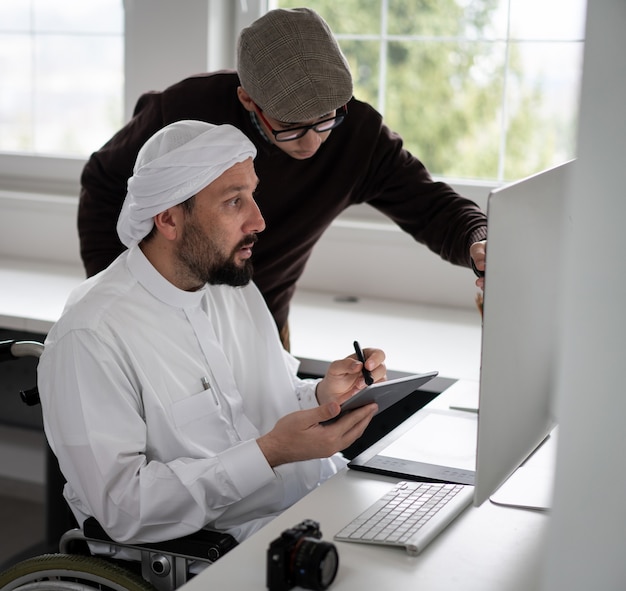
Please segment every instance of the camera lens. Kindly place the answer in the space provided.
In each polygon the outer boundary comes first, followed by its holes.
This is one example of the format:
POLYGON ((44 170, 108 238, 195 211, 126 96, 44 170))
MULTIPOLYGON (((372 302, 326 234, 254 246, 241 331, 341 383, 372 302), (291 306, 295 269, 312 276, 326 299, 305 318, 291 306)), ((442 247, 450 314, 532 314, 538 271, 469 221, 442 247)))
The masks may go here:
POLYGON ((334 544, 313 538, 304 537, 300 539, 293 551, 292 557, 293 561, 293 582, 303 588, 315 590, 326 590, 333 581, 337 573, 339 560, 334 544))

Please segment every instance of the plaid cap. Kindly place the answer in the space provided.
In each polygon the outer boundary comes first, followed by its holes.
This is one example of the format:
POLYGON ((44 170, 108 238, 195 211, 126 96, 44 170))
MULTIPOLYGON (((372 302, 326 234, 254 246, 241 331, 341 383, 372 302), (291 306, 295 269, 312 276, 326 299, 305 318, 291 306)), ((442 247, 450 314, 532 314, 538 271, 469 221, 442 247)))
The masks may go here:
POLYGON ((348 64, 326 22, 313 10, 306 8, 272 10, 241 31, 238 43, 238 73, 242 87, 260 108, 271 117, 282 122, 295 123, 316 119, 346 104, 353 95, 352 79, 348 64))

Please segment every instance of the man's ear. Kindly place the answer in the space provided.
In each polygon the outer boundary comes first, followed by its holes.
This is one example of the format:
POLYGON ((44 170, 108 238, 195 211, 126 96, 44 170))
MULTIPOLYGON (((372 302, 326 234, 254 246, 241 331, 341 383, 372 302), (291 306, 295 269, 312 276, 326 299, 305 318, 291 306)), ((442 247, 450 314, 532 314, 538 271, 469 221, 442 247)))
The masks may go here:
POLYGON ((175 240, 179 235, 182 222, 181 207, 174 206, 158 214, 154 218, 154 226, 161 235, 168 240, 175 240))
POLYGON ((247 92, 240 85, 237 89, 237 95, 239 100, 246 110, 252 112, 255 110, 254 106, 254 102, 247 92))

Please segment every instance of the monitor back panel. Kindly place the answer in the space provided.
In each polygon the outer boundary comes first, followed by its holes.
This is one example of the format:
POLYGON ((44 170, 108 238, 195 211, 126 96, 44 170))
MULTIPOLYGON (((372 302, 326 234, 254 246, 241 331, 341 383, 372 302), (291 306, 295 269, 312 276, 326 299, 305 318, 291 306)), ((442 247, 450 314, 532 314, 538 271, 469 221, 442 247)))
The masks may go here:
POLYGON ((488 203, 488 234, 484 302, 476 475, 475 505, 480 505, 498 488, 548 434, 555 423, 552 406, 555 370, 558 353, 556 349, 558 327, 561 262, 560 248, 563 243, 566 224, 565 201, 568 173, 574 162, 570 162, 491 192, 488 203))

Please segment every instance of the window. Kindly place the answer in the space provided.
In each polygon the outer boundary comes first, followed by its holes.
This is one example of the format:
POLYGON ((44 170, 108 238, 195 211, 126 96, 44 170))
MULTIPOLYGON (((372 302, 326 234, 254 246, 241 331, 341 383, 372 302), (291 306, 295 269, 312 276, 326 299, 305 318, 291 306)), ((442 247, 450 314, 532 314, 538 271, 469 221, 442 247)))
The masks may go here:
POLYGON ((124 51, 122 0, 90 0, 84 3, 73 0, 0 0, 0 70, 3 76, 0 91, 0 151, 7 152, 61 156, 85 156, 106 140, 121 126, 123 113, 124 51))
MULTIPOLYGON (((403 135, 407 148, 423 160, 434 175, 451 179, 478 180, 493 184, 522 177, 575 156, 576 123, 582 60, 585 0, 345 0, 339 4, 333 0, 269 0, 268 8, 308 5, 324 16, 337 36, 354 73, 356 96, 373 104, 383 114, 390 127, 403 135)), ((120 0, 91 0, 77 3, 73 0, 0 0, 0 152, 36 155, 83 158, 109 138, 123 123, 124 99, 124 3, 120 0)), ((130 4, 159 18, 160 4, 136 2, 130 4)), ((258 1, 235 4, 235 11, 255 12, 258 1)))
MULTIPOLYGON (((377 107, 390 127, 401 134, 408 149, 422 159, 433 174, 450 178, 504 181, 518 179, 574 157, 582 60, 585 13, 585 0, 342 0, 315 0, 304 3, 324 16, 335 34, 351 66, 355 83, 355 96, 377 107)), ((273 0, 269 8, 303 6, 300 0, 273 0)))

